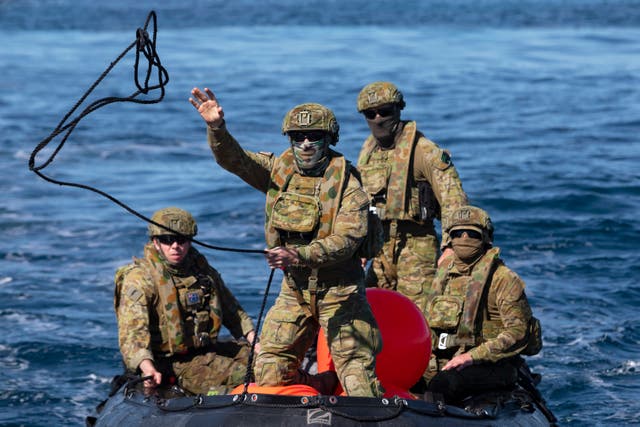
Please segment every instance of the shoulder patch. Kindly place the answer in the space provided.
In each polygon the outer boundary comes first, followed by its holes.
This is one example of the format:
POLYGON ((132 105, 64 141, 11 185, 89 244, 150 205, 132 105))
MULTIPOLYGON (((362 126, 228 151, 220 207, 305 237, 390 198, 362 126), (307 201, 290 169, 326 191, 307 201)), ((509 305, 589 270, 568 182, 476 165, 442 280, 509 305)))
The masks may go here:
POLYGON ((439 169, 444 170, 451 166, 452 164, 451 156, 448 150, 440 150, 440 154, 436 156, 435 160, 435 166, 439 169))

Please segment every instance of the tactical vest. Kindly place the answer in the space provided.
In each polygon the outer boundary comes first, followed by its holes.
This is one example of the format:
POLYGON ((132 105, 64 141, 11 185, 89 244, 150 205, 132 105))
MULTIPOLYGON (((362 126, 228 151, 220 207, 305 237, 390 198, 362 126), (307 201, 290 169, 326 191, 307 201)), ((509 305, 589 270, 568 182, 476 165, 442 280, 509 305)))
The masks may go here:
POLYGON ((472 348, 498 336, 504 328, 501 320, 480 319, 478 315, 481 302, 484 297, 496 267, 502 263, 499 257, 500 252, 499 248, 492 248, 485 253, 475 266, 471 275, 448 280, 449 274, 449 268, 440 268, 437 272, 431 287, 432 293, 429 299, 428 320, 430 328, 434 331, 434 350, 444 350, 455 347, 472 348))
POLYGON ((376 208, 379 217, 383 220, 408 220, 420 222, 419 192, 417 186, 413 185, 412 159, 416 144, 421 135, 417 130, 416 121, 409 121, 405 125, 400 139, 393 150, 393 162, 369 162, 377 146, 375 139, 371 134, 366 140, 360 153, 358 161, 358 168, 361 174, 364 187, 376 208))
POLYGON ((312 187, 314 195, 300 194, 288 190, 289 184, 296 171, 295 160, 292 150, 287 150, 275 160, 271 175, 271 183, 267 192, 265 212, 266 213, 265 232, 267 247, 272 248, 281 245, 281 232, 287 232, 298 233, 302 236, 308 236, 309 241, 315 239, 326 237, 332 233, 334 221, 337 215, 347 177, 347 162, 343 156, 331 150, 329 151, 330 161, 322 178, 316 177, 305 177, 301 175, 295 177, 302 186, 312 187))
MULTIPOLYGON (((129 271, 136 267, 141 269, 146 277, 150 279, 154 285, 159 299, 158 308, 159 325, 162 342, 158 343, 152 342, 152 349, 154 353, 159 352, 164 353, 168 356, 174 354, 184 354, 193 348, 206 347, 215 342, 222 324, 221 309, 215 296, 215 283, 219 278, 205 273, 182 277, 171 275, 164 266, 159 254, 155 249, 151 250, 146 247, 145 252, 145 259, 134 258, 134 263, 118 270, 115 280, 116 286, 115 296, 116 314, 120 297, 120 292, 124 278, 129 271)), ((194 261, 196 271, 208 271, 208 264, 205 258, 196 251, 194 261)))

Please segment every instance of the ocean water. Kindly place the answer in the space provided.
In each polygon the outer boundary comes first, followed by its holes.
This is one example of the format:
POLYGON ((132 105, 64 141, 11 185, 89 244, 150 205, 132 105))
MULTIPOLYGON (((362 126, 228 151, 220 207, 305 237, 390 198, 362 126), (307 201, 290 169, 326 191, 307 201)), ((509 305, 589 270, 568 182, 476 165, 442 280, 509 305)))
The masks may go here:
MULTIPOLYGON (((85 117, 44 173, 56 179, 98 187, 149 217, 158 208, 175 204, 191 211, 199 221, 200 240, 219 246, 256 249, 263 248, 263 196, 217 166, 207 148, 203 123, 187 100, 192 86, 212 88, 223 105, 229 129, 247 149, 280 152, 288 145, 279 128, 286 110, 301 102, 320 102, 333 109, 342 128, 337 148, 354 161, 368 129, 354 107, 360 87, 374 80, 393 80, 404 93, 407 104, 402 117, 415 120, 426 135, 451 152, 470 200, 490 212, 496 227, 495 241, 505 260, 527 283, 527 294, 544 330, 544 350, 528 362, 543 378, 540 389, 563 426, 640 424, 640 318, 640 243, 640 0, 336 1, 227 1, 100 2, 61 0, 0 0, 0 234, 0 370, 0 426, 81 425, 108 392, 110 379, 121 370, 112 302, 114 269, 142 253, 146 223, 94 192, 48 183, 28 170, 27 162, 35 146, 48 135, 98 77, 132 41, 152 8, 158 13, 157 51, 170 76, 163 102, 147 105, 116 102, 85 117)), ((252 316, 257 317, 269 270, 261 256, 202 249, 252 316)), ((134 56, 130 52, 94 92, 89 101, 108 96, 128 96, 136 90, 133 79, 134 56)), ((40 164, 55 147, 53 142, 36 157, 40 164)))

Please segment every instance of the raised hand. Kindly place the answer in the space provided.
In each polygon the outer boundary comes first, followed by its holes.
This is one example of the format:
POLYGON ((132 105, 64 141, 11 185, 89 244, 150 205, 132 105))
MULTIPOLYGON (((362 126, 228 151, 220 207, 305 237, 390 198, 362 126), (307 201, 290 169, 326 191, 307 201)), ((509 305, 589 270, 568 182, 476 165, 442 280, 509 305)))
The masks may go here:
POLYGON ((209 126, 213 128, 218 128, 224 123, 224 113, 223 108, 219 105, 214 93, 208 88, 204 88, 204 92, 195 86, 191 91, 192 97, 189 98, 189 102, 196 108, 203 119, 207 124, 209 126))

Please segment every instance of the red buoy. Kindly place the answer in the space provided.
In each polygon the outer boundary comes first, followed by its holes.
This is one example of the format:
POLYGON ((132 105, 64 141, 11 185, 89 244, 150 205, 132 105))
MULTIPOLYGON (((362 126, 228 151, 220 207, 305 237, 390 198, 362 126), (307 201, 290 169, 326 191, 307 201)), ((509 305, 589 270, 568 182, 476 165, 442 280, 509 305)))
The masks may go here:
MULTIPOLYGON (((376 361, 376 372, 383 387, 387 390, 384 397, 390 397, 397 395, 404 397, 410 396, 409 389, 418 382, 427 367, 431 353, 431 333, 424 316, 415 304, 405 296, 395 291, 378 288, 367 288, 366 295, 380 330, 383 342, 383 348, 376 361)), ((324 332, 320 331, 318 339, 317 352, 318 372, 323 372, 327 370, 335 370, 327 344, 324 332)))

